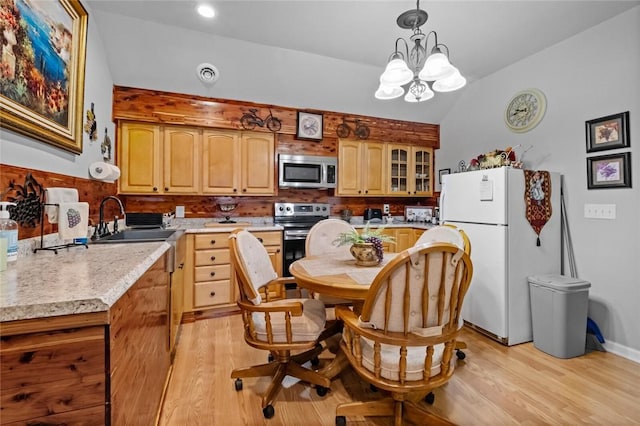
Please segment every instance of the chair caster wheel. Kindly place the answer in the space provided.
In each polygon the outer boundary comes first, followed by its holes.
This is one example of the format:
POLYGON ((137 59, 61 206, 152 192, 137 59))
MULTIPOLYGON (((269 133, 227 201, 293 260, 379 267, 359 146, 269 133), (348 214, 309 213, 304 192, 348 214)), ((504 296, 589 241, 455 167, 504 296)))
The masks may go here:
POLYGON ((316 386, 316 392, 318 396, 323 397, 327 394, 328 390, 328 388, 321 386, 316 386))
POLYGON ((378 388, 376 386, 372 385, 370 385, 370 391, 373 392, 378 392, 378 388))
POLYGON ((336 426, 346 426, 346 420, 345 416, 336 416, 335 421, 336 426))
POLYGON ((237 378, 234 383, 236 392, 237 391, 241 391, 243 388, 243 383, 241 379, 239 378, 237 378))
POLYGON ((466 358, 466 354, 462 351, 458 349, 456 351, 456 355, 459 360, 464 360, 466 358))
POLYGON ((317 356, 312 359, 311 360, 311 365, 314 366, 318 366, 320 363, 320 361, 318 357, 317 356))
POLYGON ((430 392, 430 393, 426 395, 424 399, 428 404, 433 405, 435 398, 435 396, 433 392, 430 392))
POLYGON ((273 406, 271 405, 267 405, 263 410, 263 414, 266 419, 270 419, 271 418, 275 415, 275 411, 273 406))
POLYGON ((275 358, 273 354, 271 352, 268 356, 268 362, 273 362, 275 358))

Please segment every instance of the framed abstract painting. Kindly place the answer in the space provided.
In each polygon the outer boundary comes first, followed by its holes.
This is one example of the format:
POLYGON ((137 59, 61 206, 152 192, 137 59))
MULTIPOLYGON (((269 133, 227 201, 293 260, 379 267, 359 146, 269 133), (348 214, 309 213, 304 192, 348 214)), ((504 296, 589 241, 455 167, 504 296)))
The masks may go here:
POLYGON ((587 164, 588 189, 609 188, 631 188, 631 152, 624 152, 626 153, 587 157, 587 164))

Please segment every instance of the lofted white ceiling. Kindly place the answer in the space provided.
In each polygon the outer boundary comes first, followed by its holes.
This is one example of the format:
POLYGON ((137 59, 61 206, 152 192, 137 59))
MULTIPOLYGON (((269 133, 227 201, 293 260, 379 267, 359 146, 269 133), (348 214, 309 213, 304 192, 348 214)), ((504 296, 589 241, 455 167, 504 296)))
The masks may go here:
MULTIPOLYGON (((94 11, 154 22, 187 30, 218 35, 264 45, 305 52, 379 68, 382 73, 397 37, 409 38, 411 31, 399 28, 396 23, 397 16, 405 11, 416 7, 416 2, 409 0, 379 1, 327 1, 299 0, 295 1, 203 0, 83 0, 94 11), (201 18, 195 10, 199 3, 207 3, 215 8, 217 15, 212 19, 201 18)), ((502 1, 422 1, 419 6, 429 14, 429 19, 422 28, 424 32, 437 31, 439 42, 448 45, 452 62, 470 82, 477 80, 640 4, 640 1, 551 0, 533 1, 518 0, 502 1)), ((100 28, 101 14, 97 13, 95 17, 100 28)), ((109 37, 105 36, 104 44, 109 45, 109 37)))

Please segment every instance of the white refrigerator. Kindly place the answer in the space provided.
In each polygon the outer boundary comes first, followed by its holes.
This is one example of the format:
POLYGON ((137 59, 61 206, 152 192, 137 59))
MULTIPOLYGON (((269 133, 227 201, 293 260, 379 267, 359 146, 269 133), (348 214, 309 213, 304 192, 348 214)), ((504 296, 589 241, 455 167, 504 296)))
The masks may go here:
POLYGON ((471 284, 463 305, 462 317, 467 324, 506 345, 513 345, 533 340, 528 277, 533 275, 550 274, 561 274, 561 174, 551 173, 550 199, 551 203, 551 217, 540 232, 540 246, 537 246, 537 236, 526 217, 524 170, 505 167, 453 174, 444 175, 440 201, 440 213, 442 222, 457 226, 466 232, 471 242, 471 257, 474 269, 471 284))

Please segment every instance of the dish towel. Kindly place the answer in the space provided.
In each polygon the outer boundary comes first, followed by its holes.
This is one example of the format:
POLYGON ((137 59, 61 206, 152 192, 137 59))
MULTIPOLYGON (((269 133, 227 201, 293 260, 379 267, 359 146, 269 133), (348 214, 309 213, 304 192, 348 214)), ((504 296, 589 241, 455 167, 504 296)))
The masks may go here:
POLYGON ((77 202, 75 203, 60 203, 59 207, 58 234, 60 239, 67 240, 77 238, 87 238, 88 232, 89 202, 77 202))
MULTIPOLYGON (((48 204, 74 203, 78 202, 78 193, 77 189, 73 188, 52 187, 45 190, 45 203, 48 204)), ((58 223, 59 206, 54 205, 49 206, 45 206, 45 214, 47 215, 49 223, 53 224, 58 223)))

